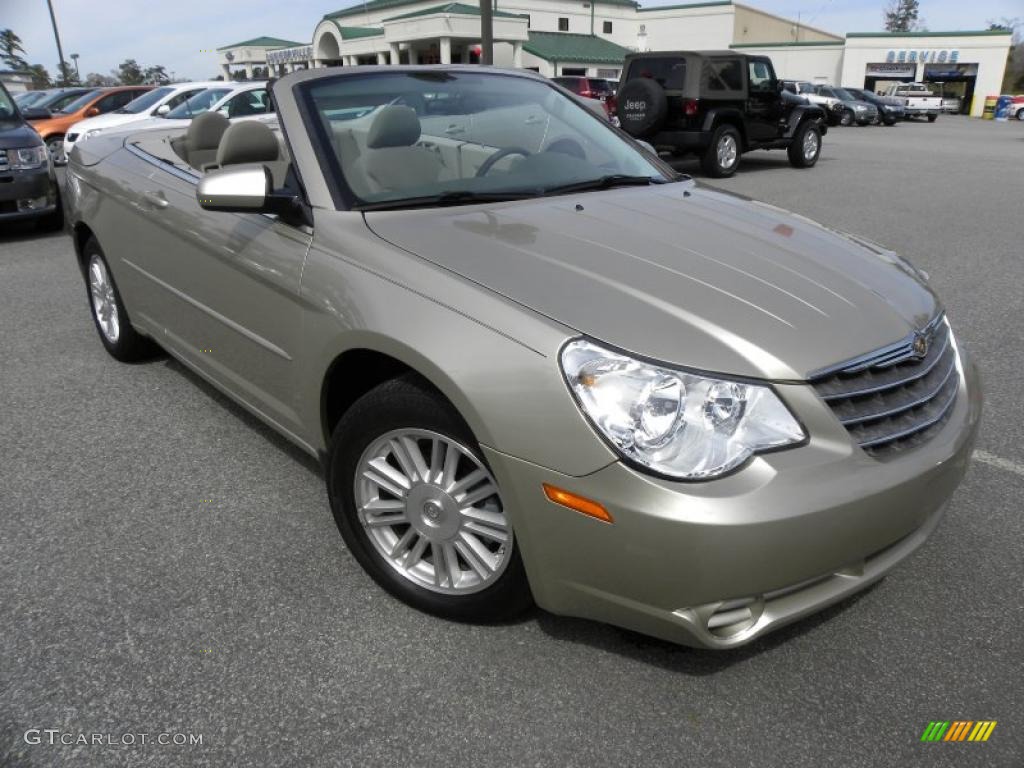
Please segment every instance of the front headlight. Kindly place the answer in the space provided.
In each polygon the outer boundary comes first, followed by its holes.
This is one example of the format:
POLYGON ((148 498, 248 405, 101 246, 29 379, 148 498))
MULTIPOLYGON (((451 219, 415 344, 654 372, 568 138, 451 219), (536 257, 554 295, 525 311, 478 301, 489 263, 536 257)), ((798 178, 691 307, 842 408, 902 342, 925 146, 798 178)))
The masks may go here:
POLYGON ((675 478, 689 480, 710 479, 736 468, 757 452, 803 442, 807 434, 769 386, 689 373, 638 360, 579 338, 567 344, 561 352, 561 368, 580 407, 598 430, 624 457, 655 472, 675 478))
POLYGON ((46 164, 49 158, 49 153, 46 147, 41 145, 36 147, 11 149, 7 152, 9 165, 11 170, 30 170, 38 168, 46 164))

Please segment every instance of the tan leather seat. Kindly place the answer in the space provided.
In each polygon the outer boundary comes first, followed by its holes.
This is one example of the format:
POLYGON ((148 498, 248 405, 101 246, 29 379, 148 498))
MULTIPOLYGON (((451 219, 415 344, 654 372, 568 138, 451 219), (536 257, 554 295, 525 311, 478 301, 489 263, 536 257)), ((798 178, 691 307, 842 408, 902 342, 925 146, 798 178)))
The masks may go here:
POLYGON ((191 121, 184 136, 172 140, 172 148, 187 164, 196 169, 201 169, 205 164, 213 162, 216 157, 219 145, 224 134, 230 125, 228 119, 216 112, 207 112, 198 116, 191 121))
POLYGON ((276 189, 284 185, 289 163, 282 157, 281 146, 277 137, 271 129, 263 123, 252 121, 240 121, 232 124, 222 136, 217 152, 216 162, 206 166, 205 170, 246 165, 261 165, 270 168, 276 189))
POLYGON ((427 186, 437 181, 442 169, 441 163, 435 152, 416 145, 421 136, 421 126, 416 111, 407 106, 391 105, 382 108, 371 125, 367 136, 366 149, 355 161, 350 183, 354 183, 357 192, 386 192, 427 186))

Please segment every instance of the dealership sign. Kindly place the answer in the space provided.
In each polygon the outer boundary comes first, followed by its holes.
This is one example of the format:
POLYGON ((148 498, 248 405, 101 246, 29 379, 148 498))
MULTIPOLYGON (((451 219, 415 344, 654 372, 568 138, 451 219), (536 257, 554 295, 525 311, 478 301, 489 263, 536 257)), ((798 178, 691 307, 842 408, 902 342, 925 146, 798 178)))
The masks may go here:
POLYGON ((956 63, 959 58, 959 49, 934 49, 914 50, 904 49, 902 50, 889 50, 886 57, 886 62, 914 63, 918 62, 927 63, 956 63))

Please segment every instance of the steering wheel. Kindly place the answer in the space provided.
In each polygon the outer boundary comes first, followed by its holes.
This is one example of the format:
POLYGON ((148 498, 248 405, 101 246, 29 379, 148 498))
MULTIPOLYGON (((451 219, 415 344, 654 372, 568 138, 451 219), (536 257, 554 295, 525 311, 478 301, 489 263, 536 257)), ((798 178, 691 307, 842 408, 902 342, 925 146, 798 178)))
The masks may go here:
POLYGON ((532 153, 525 149, 520 147, 507 147, 497 151, 485 160, 474 175, 478 178, 485 176, 493 167, 498 161, 509 155, 521 155, 528 158, 532 153))

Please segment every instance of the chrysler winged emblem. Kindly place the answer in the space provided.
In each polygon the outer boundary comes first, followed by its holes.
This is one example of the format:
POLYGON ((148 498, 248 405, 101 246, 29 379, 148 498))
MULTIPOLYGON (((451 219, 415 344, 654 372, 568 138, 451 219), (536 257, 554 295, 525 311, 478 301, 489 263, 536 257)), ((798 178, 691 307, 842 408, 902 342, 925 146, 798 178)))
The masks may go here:
POLYGON ((921 333, 915 333, 912 345, 914 355, 919 358, 924 358, 927 354, 929 347, 929 340, 927 336, 921 333))

